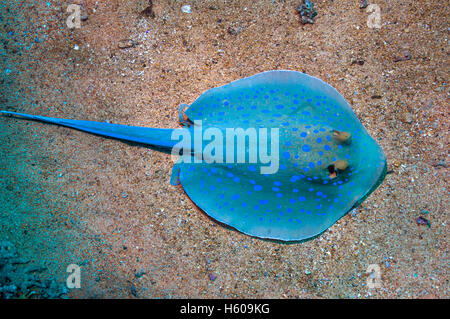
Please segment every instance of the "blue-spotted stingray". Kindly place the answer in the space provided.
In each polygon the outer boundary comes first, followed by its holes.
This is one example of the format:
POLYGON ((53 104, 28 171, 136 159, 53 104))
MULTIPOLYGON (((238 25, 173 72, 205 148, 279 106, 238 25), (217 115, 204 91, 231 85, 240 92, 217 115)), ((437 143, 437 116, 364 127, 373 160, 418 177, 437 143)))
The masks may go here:
MULTIPOLYGON (((177 152, 182 155, 173 167, 171 184, 180 184, 191 200, 210 217, 241 232, 255 237, 290 242, 302 241, 317 237, 353 208, 357 206, 381 184, 386 174, 386 160, 382 150, 359 121, 349 105, 336 89, 317 78, 295 71, 267 71, 206 91, 190 105, 180 105, 180 121, 185 127, 176 129, 147 128, 98 122, 52 118, 6 111, 1 112, 6 115, 60 125, 107 137, 140 144, 169 153, 178 145, 177 152), (199 128, 197 123, 201 123, 203 131, 212 128, 226 136, 226 128, 241 128, 236 139, 249 132, 249 128, 273 130, 278 129, 278 144, 272 144, 272 154, 279 154, 278 165, 272 172, 262 173, 268 162, 259 157, 250 161, 250 153, 256 150, 258 155, 265 143, 235 143, 231 145, 236 154, 247 154, 249 159, 231 162, 208 161, 199 148, 191 143, 173 139, 174 134, 182 137, 184 131, 194 136, 199 128)), ((264 142, 272 143, 275 138, 271 135, 264 142)), ((212 154, 220 151, 218 146, 212 154)))

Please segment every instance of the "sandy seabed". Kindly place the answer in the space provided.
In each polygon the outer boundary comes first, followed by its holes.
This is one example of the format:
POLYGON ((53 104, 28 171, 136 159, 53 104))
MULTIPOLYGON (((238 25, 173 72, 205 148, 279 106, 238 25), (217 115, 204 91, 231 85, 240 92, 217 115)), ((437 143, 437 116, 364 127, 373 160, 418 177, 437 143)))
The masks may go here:
POLYGON ((129 0, 95 1, 2 1, 1 8, 1 109, 58 117, 110 122, 140 126, 170 128, 178 126, 178 104, 192 102, 207 89, 267 70, 284 69, 301 71, 322 79, 336 88, 348 101, 359 119, 386 153, 389 173, 381 186, 358 208, 345 216, 319 237, 308 242, 287 245, 258 239, 221 226, 196 209, 180 188, 169 185, 172 163, 169 155, 64 128, 0 117, 0 239, 10 241, 30 263, 46 267, 39 275, 65 282, 67 264, 81 265, 82 288, 67 291, 71 298, 449 298, 448 220, 449 76, 449 4, 445 1, 398 1, 374 0, 381 10, 381 28, 369 28, 367 22, 370 12, 359 8, 359 1, 314 1, 318 15, 312 24, 302 25, 296 11, 299 1, 154 1, 150 11, 149 1, 129 0), (81 5, 81 28, 69 29, 66 23, 69 4, 81 5), (381 288, 368 289, 366 269, 375 263, 381 268, 381 288), (416 222, 420 215, 430 221, 429 227, 416 222), (183 5, 191 5, 191 14, 180 10, 183 5))

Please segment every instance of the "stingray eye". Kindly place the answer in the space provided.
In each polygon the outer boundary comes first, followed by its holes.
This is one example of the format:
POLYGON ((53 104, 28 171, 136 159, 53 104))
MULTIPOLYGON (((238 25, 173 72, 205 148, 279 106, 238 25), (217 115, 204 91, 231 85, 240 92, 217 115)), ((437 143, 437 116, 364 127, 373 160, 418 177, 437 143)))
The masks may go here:
POLYGON ((348 163, 346 160, 337 160, 329 165, 327 168, 329 173, 329 178, 331 179, 336 178, 338 174, 346 170, 347 169, 349 164, 348 163))
POLYGON ((350 143, 351 139, 351 134, 347 132, 335 130, 333 130, 333 138, 339 143, 350 143))
POLYGON ((332 164, 327 167, 329 174, 330 179, 332 179, 336 177, 337 175, 336 170, 334 164, 332 164))

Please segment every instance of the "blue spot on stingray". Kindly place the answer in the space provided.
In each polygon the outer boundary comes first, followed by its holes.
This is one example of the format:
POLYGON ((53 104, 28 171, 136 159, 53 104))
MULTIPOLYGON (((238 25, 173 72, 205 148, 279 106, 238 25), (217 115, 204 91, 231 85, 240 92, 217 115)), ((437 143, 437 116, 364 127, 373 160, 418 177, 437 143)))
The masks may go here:
POLYGON ((306 197, 302 196, 298 197, 298 200, 301 201, 301 202, 306 200, 306 197))
POLYGON ((306 137, 307 135, 307 133, 305 132, 303 132, 299 135, 302 137, 306 137))
POLYGON ((287 152, 283 152, 283 154, 282 154, 284 158, 288 159, 290 157, 290 153, 286 151, 287 152))
POLYGON ((254 188, 255 191, 260 191, 264 188, 260 185, 255 185, 254 188))
POLYGON ((235 200, 239 199, 240 195, 239 194, 235 194, 233 195, 232 195, 231 199, 235 200))
POLYGON ((302 150, 305 152, 309 152, 310 150, 310 149, 309 145, 306 144, 302 146, 302 150))
POLYGON ((328 151, 332 149, 330 147, 327 143, 324 147, 324 149, 328 151))

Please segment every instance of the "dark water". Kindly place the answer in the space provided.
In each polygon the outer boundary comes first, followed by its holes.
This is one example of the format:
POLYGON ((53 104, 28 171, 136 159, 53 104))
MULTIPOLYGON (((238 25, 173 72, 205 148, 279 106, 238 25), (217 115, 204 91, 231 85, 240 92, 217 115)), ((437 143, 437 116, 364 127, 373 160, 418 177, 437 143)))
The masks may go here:
MULTIPOLYGON (((58 157, 58 149, 52 145, 51 136, 42 136, 38 130, 26 123, 2 117, 0 123, 0 298, 35 297, 53 298, 65 296, 68 291, 65 287, 66 269, 69 264, 86 262, 82 253, 87 244, 71 229, 77 222, 77 213, 80 208, 76 206, 76 189, 71 193, 60 191, 67 179, 63 178, 59 167, 62 159, 58 157), (30 285, 23 285, 29 279, 30 285)), ((0 2, 0 30, 1 34, 0 59, 0 109, 25 111, 32 112, 40 102, 41 97, 36 68, 45 66, 36 64, 35 54, 40 46, 45 46, 47 38, 46 32, 48 27, 58 22, 47 18, 45 10, 51 10, 52 4, 40 1, 29 5, 14 0, 0 2)))

